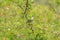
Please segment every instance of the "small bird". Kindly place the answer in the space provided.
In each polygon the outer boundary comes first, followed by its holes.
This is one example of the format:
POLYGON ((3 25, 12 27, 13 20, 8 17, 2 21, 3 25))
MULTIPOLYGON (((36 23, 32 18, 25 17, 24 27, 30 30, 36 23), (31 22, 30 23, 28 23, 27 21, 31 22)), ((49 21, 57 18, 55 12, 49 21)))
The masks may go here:
POLYGON ((27 23, 29 23, 33 22, 34 17, 32 15, 32 18, 27 20, 27 23))

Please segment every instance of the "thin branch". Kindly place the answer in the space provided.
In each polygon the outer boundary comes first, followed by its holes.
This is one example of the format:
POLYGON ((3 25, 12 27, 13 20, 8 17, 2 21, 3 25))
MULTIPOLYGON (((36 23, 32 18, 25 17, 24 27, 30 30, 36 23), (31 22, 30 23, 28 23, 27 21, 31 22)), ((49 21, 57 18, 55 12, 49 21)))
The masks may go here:
POLYGON ((36 34, 35 40, 37 40, 37 38, 39 35, 40 34, 36 34))
POLYGON ((17 2, 11 1, 13 2, 20 8, 24 11, 23 7, 19 4, 17 2))
POLYGON ((24 12, 25 16, 23 17, 26 17, 27 20, 27 16, 28 4, 28 0, 26 0, 26 6, 24 12))
POLYGON ((23 7, 22 6, 17 4, 17 6, 18 6, 24 11, 23 7))

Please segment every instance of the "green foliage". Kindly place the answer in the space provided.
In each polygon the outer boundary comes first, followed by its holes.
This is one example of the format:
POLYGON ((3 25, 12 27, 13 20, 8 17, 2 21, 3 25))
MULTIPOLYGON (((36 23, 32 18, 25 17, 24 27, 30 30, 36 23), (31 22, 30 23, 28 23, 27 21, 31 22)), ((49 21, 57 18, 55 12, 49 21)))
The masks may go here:
MULTIPOLYGON (((0 40, 60 40, 60 31, 59 33, 60 29, 60 8, 59 10, 60 6, 60 0, 50 0, 48 1, 48 5, 43 4, 45 5, 41 4, 36 4, 36 2, 33 2, 36 0, 1 0, 0 3, 0 40)), ((46 0, 45 1, 46 3, 46 0)))

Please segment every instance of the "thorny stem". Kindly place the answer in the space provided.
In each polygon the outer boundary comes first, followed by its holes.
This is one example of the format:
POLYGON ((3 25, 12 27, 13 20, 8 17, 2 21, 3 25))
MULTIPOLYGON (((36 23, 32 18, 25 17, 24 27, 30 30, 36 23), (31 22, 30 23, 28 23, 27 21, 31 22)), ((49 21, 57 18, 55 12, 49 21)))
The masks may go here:
POLYGON ((26 0, 26 6, 24 12, 25 15, 24 16, 27 20, 27 24, 29 25, 31 30, 32 30, 32 33, 34 33, 34 31, 32 27, 32 23, 30 26, 30 24, 32 21, 27 18, 27 11, 29 10, 28 7, 29 7, 28 0, 26 0), (28 22, 29 21, 31 22, 28 22))
POLYGON ((24 12, 25 16, 23 17, 26 17, 27 20, 27 16, 28 4, 28 0, 26 0, 26 6, 24 12))

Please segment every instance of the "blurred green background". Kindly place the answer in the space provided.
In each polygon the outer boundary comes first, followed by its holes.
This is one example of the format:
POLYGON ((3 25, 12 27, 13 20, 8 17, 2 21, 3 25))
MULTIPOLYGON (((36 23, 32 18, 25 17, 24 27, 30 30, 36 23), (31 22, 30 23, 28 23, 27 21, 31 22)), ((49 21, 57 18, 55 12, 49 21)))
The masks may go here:
POLYGON ((0 40, 60 40, 60 0, 0 0, 0 40))

